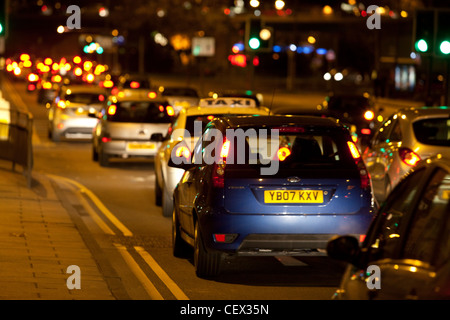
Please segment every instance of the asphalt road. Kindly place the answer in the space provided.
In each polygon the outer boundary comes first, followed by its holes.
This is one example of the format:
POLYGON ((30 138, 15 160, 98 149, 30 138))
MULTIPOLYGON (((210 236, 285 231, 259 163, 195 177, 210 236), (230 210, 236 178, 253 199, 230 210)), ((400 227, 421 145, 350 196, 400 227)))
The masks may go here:
MULTIPOLYGON (((85 208, 78 210, 88 233, 84 235, 97 243, 98 249, 94 253, 104 270, 112 270, 115 276, 120 277, 125 290, 124 295, 134 299, 160 299, 171 300, 180 299, 203 300, 329 300, 340 281, 343 265, 326 257, 295 258, 291 257, 260 257, 254 258, 244 257, 233 259, 228 262, 222 275, 213 280, 200 279, 196 277, 191 259, 180 259, 172 257, 171 246, 171 219, 162 216, 161 208, 154 205, 154 174, 152 161, 136 161, 130 160, 112 163, 111 167, 103 168, 91 158, 91 145, 89 141, 85 142, 77 141, 54 143, 47 138, 46 108, 36 102, 36 94, 26 92, 24 83, 12 83, 16 93, 12 93, 14 103, 28 109, 34 116, 35 133, 33 137, 34 151, 34 171, 54 176, 66 183, 67 190, 90 195, 87 202, 76 204, 85 208), (91 211, 96 212, 102 222, 87 218, 91 211)), ((310 101, 319 100, 320 96, 311 95, 306 101, 299 101, 297 97, 292 103, 298 105, 311 105, 310 101)), ((72 202, 76 202, 68 194, 67 199, 72 202)))

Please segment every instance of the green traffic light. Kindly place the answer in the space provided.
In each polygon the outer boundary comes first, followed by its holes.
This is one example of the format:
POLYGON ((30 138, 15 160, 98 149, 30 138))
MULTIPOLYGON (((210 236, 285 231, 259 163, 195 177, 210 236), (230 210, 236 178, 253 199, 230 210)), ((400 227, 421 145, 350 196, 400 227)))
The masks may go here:
POLYGON ((259 48, 261 44, 259 39, 255 37, 254 37, 250 39, 249 40, 249 47, 254 50, 258 49, 259 48))
POLYGON ((442 41, 439 47, 441 53, 446 54, 446 55, 450 54, 450 42, 446 40, 444 41, 442 41))
POLYGON ((425 39, 421 39, 416 42, 416 49, 420 52, 427 52, 428 50, 428 45, 427 41, 423 40, 425 39))
POLYGON ((3 25, 4 24, 0 23, 0 34, 4 33, 3 32, 3 25))

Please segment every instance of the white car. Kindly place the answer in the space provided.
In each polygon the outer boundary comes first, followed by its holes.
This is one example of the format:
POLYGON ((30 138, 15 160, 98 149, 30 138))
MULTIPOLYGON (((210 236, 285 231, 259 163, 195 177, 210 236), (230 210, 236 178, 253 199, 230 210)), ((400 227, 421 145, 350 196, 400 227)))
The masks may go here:
POLYGON ((236 115, 266 115, 270 114, 270 110, 265 107, 258 107, 253 99, 237 97, 235 98, 228 97, 226 98, 211 98, 201 99, 198 106, 185 108, 180 111, 177 117, 170 127, 167 136, 156 154, 154 163, 155 169, 155 197, 157 205, 162 205, 163 212, 163 216, 171 216, 173 211, 173 192, 184 172, 184 170, 167 166, 172 154, 188 157, 192 151, 203 130, 204 126, 214 118, 225 115, 229 116, 236 115), (193 123, 197 121, 202 124, 201 128, 193 123))
POLYGON ((49 108, 48 113, 48 135, 52 140, 56 142, 62 139, 91 139, 94 127, 96 126, 97 120, 88 115, 97 114, 101 109, 108 95, 107 91, 99 87, 83 85, 71 85, 62 87, 60 91, 49 108))
POLYGON ((398 183, 404 175, 412 169, 418 162, 439 154, 445 157, 450 157, 450 107, 423 107, 419 108, 412 108, 399 110, 390 116, 381 126, 371 141, 369 147, 363 152, 363 158, 371 177, 375 196, 378 201, 383 201, 389 193, 398 183))

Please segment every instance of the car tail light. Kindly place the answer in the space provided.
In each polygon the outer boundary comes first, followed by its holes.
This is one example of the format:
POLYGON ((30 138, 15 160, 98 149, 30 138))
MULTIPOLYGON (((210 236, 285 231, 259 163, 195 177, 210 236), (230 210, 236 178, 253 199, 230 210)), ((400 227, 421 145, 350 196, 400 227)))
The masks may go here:
POLYGON ((155 99, 157 97, 157 93, 152 91, 148 93, 148 97, 151 99, 155 99))
POLYGON ((353 158, 354 159, 357 166, 360 174, 361 188, 365 189, 369 187, 370 185, 370 176, 361 157, 360 153, 357 147, 354 142, 350 141, 347 141, 348 146, 353 158))
POLYGON ((230 149, 230 142, 229 140, 225 138, 221 149, 219 158, 217 160, 214 165, 212 178, 213 182, 213 186, 219 188, 223 188, 224 186, 224 178, 226 163, 226 159, 228 156, 230 149))
POLYGON ((62 109, 65 109, 66 107, 66 102, 63 100, 59 100, 57 104, 57 108, 58 107, 62 109))
POLYGON ((140 83, 136 81, 131 81, 130 84, 130 88, 137 89, 140 87, 140 83))
POLYGON ((178 146, 175 151, 175 155, 178 157, 183 157, 189 160, 191 156, 191 152, 190 152, 189 148, 183 145, 179 146, 178 146))
POLYGON ((214 241, 220 243, 232 243, 236 239, 238 235, 236 234, 213 234, 214 241))
POLYGON ((289 155, 290 157, 291 152, 289 148, 287 147, 281 147, 277 152, 277 156, 279 161, 284 161, 289 155))
POLYGON ((399 151, 400 160, 401 158, 402 162, 410 166, 415 166, 421 159, 419 155, 410 149, 408 148, 399 148, 398 153, 399 151))
POLYGON ((368 135, 372 134, 371 133, 371 129, 367 128, 363 128, 362 130, 361 128, 361 134, 368 135))
POLYGON ((36 88, 35 84, 30 83, 27 87, 28 91, 34 91, 36 88))
POLYGON ((175 112, 172 106, 167 106, 166 109, 168 115, 170 116, 174 116, 175 112))
POLYGON ((101 141, 103 142, 101 143, 106 143, 111 141, 112 140, 111 137, 104 136, 105 137, 102 137, 101 141))
POLYGON ((117 110, 117 109, 116 105, 110 105, 107 112, 109 116, 110 115, 115 115, 115 114, 117 110))

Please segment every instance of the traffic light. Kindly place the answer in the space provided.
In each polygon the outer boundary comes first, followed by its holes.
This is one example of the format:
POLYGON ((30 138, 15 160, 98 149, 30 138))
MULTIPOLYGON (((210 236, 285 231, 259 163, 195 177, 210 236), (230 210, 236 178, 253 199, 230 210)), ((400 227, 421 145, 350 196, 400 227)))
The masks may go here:
POLYGON ((416 51, 422 54, 429 54, 433 52, 434 41, 435 29, 435 14, 434 10, 418 10, 416 13, 414 23, 414 47, 416 51))
POLYGON ((246 39, 245 44, 247 49, 251 51, 263 51, 270 50, 273 37, 272 35, 273 31, 272 28, 262 25, 261 20, 251 19, 246 22, 246 39))
POLYGON ((447 10, 443 11, 439 10, 437 13, 437 17, 435 43, 434 51, 437 56, 446 57, 450 57, 450 11, 447 10))
POLYGON ((3 4, 0 4, 0 36, 4 36, 6 32, 6 2, 3 2, 3 4))

